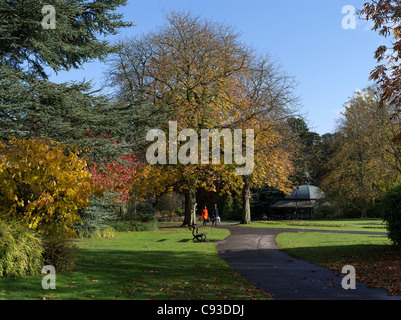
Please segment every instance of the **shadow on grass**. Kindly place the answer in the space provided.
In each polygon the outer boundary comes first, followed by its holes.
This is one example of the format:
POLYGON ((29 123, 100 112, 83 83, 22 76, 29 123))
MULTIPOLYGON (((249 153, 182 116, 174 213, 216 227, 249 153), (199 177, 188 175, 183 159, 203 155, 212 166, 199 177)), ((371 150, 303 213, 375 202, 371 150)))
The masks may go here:
POLYGON ((186 251, 182 252, 174 251, 96 250, 86 249, 80 249, 78 262, 73 272, 56 274, 56 290, 44 290, 41 286, 43 275, 24 279, 0 279, 0 299, 60 299, 100 299, 104 300, 117 299, 134 299, 138 300, 153 299, 172 299, 176 300, 185 299, 249 299, 260 293, 248 284, 242 277, 235 273, 215 255, 210 254, 199 251, 186 251))

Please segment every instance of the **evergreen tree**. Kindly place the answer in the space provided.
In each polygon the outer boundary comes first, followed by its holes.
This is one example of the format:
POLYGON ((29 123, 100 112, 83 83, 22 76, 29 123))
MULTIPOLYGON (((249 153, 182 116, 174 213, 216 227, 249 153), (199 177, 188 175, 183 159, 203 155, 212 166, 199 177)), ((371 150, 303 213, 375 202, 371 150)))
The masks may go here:
POLYGON ((79 213, 81 218, 81 222, 75 226, 75 230, 78 234, 93 233, 98 230, 104 229, 108 227, 107 222, 114 219, 113 210, 119 206, 112 202, 116 199, 113 195, 107 195, 103 198, 99 198, 94 196, 91 197, 90 206, 84 209, 80 209, 79 213))
POLYGON ((91 84, 86 82, 57 84, 47 81, 46 67, 57 71, 78 68, 84 63, 97 58, 102 59, 118 48, 100 37, 116 34, 118 29, 132 25, 122 20, 122 15, 115 12, 117 8, 126 4, 126 0, 28 0, 18 1, 0 0, 0 140, 7 141, 11 135, 18 138, 41 137, 48 136, 53 140, 69 145, 73 144, 81 148, 90 146, 90 156, 96 161, 127 152, 127 147, 132 135, 132 108, 112 102, 109 98, 92 91, 91 84), (55 29, 48 29, 42 25, 48 13, 46 6, 54 9, 55 29))
POLYGON ((102 95, 95 95, 91 90, 90 83, 68 83, 58 84, 34 78, 28 78, 21 72, 15 72, 10 68, 3 66, 0 71, 0 140, 7 142, 11 136, 23 139, 35 137, 48 137, 53 140, 68 145, 73 145, 82 149, 87 148, 93 161, 100 161, 105 158, 115 157, 128 151, 132 138, 132 126, 133 110, 114 102, 102 95))
POLYGON ((103 59, 110 53, 115 51, 116 47, 110 44, 108 40, 98 38, 116 34, 119 28, 131 26, 131 23, 122 21, 122 15, 115 12, 117 8, 126 4, 126 0, 95 0, 91 1, 81 0, 0 0, 0 65, 8 65, 17 70, 20 69, 46 79, 47 75, 44 68, 49 67, 55 71, 66 70, 73 68, 78 68, 84 63, 96 59, 103 59), (42 11, 46 5, 54 8, 55 29, 47 29, 42 26, 42 21, 46 22, 47 10, 42 11))

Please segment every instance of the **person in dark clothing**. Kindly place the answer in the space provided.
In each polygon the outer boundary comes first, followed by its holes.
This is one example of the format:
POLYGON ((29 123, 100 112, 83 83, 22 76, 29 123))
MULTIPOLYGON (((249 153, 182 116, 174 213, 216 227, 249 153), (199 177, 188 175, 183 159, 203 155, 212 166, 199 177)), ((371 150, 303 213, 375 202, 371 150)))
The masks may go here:
POLYGON ((212 210, 211 214, 212 216, 212 226, 213 224, 217 226, 217 222, 219 221, 219 214, 217 204, 215 204, 213 209, 212 210))

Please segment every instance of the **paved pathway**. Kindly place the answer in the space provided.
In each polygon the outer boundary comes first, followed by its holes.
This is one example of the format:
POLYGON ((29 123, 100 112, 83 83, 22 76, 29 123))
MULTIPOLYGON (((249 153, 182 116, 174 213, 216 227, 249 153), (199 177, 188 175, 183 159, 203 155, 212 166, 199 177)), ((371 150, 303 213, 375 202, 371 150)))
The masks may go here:
MULTIPOLYGON (((262 290, 272 294, 274 299, 279 300, 392 300, 401 300, 401 296, 388 296, 385 289, 368 288, 363 284, 358 283, 356 289, 344 290, 341 285, 342 278, 329 270, 302 260, 291 257, 278 249, 274 239, 280 232, 297 232, 301 230, 244 227, 220 225, 219 228, 229 229, 231 233, 226 239, 218 243, 217 248, 220 256, 235 270, 262 290)), ((310 232, 323 232, 312 230, 306 230, 310 232)))

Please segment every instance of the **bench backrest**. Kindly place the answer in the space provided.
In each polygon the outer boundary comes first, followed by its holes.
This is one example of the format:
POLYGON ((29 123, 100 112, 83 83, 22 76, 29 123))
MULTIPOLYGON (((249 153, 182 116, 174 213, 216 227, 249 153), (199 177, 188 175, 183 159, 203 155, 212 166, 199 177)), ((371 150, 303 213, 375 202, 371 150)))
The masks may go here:
POLYGON ((189 226, 189 230, 191 230, 194 237, 195 236, 198 234, 198 226, 195 224, 189 226), (195 232, 196 230, 196 234, 195 232))

